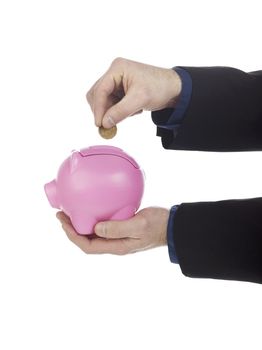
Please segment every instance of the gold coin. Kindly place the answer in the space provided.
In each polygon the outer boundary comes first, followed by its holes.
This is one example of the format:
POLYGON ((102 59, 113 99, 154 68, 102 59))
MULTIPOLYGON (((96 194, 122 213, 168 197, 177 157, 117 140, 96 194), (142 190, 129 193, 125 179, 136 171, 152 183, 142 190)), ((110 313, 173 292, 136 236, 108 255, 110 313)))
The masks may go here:
POLYGON ((104 138, 105 139, 111 139, 116 135, 117 131, 117 127, 115 126, 114 126, 111 128, 107 129, 101 126, 98 131, 99 131, 100 136, 104 138))

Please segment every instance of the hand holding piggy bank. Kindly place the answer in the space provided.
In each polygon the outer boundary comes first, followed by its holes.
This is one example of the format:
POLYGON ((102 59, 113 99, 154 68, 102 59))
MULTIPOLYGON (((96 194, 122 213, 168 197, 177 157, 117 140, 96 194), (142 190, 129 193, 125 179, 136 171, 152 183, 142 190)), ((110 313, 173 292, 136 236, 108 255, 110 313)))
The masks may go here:
POLYGON ((144 188, 144 178, 143 173, 136 161, 122 150, 118 148, 110 146, 93 146, 79 151, 73 151, 70 157, 65 160, 60 167, 56 179, 45 185, 45 191, 51 206, 61 210, 70 217, 72 224, 77 232, 82 235, 92 234, 95 226, 97 222, 111 220, 124 220, 132 217, 139 208, 143 194, 144 188))

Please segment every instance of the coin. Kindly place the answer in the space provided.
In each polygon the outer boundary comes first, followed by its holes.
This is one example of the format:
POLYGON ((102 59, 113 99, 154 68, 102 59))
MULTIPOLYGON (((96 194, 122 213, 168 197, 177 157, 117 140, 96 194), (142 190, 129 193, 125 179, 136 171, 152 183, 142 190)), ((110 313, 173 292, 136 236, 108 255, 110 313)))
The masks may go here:
POLYGON ((117 131, 117 127, 116 126, 112 126, 114 127, 108 129, 101 126, 98 130, 101 137, 103 137, 105 139, 111 139, 116 135, 117 131))

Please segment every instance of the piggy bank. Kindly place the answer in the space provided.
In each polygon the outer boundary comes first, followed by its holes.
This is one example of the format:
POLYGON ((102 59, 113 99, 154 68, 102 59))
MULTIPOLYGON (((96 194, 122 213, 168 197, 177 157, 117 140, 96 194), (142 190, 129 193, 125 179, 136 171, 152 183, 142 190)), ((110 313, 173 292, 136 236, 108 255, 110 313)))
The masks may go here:
POLYGON ((60 209, 70 217, 72 224, 77 232, 82 235, 86 235, 94 233, 94 227, 97 222, 111 220, 124 220, 132 217, 139 208, 143 194, 144 186, 144 177, 143 172, 135 160, 121 149, 111 146, 94 146, 71 152, 71 156, 66 159, 59 168, 57 178, 49 183, 45 184, 45 192, 49 201, 50 205, 54 208, 60 209))

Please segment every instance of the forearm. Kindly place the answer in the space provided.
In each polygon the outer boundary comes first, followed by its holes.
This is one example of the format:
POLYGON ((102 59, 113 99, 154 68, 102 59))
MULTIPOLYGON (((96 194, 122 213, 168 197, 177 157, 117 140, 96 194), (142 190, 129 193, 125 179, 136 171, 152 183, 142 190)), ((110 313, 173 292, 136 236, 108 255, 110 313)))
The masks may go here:
POLYGON ((178 261, 184 274, 191 277, 197 277, 238 280, 262 283, 262 198, 238 200, 231 200, 216 202, 189 203, 181 204, 177 209, 173 221, 173 240, 178 261))
POLYGON ((172 111, 162 110, 152 114, 153 120, 158 126, 158 136, 161 136, 164 148, 173 149, 202 150, 209 151, 227 151, 258 150, 262 150, 262 72, 246 73, 233 68, 221 67, 204 67, 200 68, 188 67, 182 67, 190 76, 192 80, 192 92, 190 96, 190 100, 181 120, 179 126, 172 129, 161 126, 161 119, 168 125, 168 116, 172 115, 172 111))

